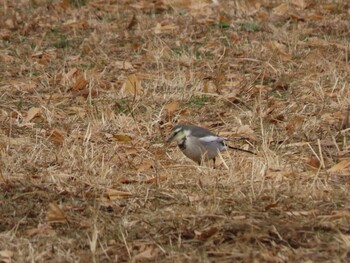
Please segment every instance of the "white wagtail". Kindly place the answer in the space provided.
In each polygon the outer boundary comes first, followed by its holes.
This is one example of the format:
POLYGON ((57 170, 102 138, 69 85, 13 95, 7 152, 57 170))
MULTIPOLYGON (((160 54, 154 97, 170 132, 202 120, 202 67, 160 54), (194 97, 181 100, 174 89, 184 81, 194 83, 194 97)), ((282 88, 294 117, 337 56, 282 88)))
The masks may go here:
POLYGON ((175 126, 172 130, 171 134, 167 141, 169 143, 174 140, 176 141, 178 146, 184 154, 186 156, 200 165, 204 161, 213 160, 214 166, 215 168, 215 159, 219 152, 229 149, 238 150, 254 154, 256 154, 250 151, 230 146, 225 144, 225 138, 216 135, 207 129, 198 126, 185 124, 180 124, 175 126))

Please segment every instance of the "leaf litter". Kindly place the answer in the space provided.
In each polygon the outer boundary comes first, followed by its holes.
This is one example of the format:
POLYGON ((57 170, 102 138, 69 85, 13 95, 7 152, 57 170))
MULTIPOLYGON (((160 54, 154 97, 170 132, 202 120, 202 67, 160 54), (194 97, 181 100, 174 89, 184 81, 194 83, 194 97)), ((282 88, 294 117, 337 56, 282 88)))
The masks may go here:
POLYGON ((5 1, 1 10, 0 50, 0 185, 1 191, 0 262, 46 261, 155 262, 209 261, 214 262, 298 262, 302 261, 347 262, 350 254, 349 239, 349 118, 348 29, 349 4, 345 1, 314 4, 303 0, 283 1, 109 1, 5 1), (199 167, 186 158, 174 145, 166 146, 164 142, 172 126, 181 122, 204 126, 229 139, 234 146, 254 147, 257 157, 233 152, 224 153, 215 170, 209 164, 199 167))

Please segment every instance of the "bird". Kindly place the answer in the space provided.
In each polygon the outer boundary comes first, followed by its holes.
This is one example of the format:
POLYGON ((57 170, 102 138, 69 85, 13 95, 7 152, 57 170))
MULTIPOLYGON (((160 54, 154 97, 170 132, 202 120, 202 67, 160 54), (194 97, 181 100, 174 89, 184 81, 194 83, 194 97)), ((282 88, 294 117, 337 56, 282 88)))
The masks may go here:
POLYGON ((255 154, 254 152, 247 150, 230 146, 226 144, 226 139, 215 134, 209 130, 195 125, 187 124, 178 124, 172 128, 171 133, 166 142, 171 143, 172 141, 176 141, 179 148, 183 153, 187 157, 200 165, 205 161, 213 160, 213 164, 215 169, 215 159, 219 152, 224 151, 230 149, 237 150, 253 154, 255 154))

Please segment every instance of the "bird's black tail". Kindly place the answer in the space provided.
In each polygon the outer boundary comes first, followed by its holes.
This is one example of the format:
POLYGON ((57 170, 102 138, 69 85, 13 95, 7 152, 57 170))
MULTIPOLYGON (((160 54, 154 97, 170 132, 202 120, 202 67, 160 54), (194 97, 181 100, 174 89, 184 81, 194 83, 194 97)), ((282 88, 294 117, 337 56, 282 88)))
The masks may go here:
POLYGON ((252 151, 239 148, 227 145, 225 146, 228 148, 234 150, 245 152, 252 154, 257 155, 256 153, 252 151))

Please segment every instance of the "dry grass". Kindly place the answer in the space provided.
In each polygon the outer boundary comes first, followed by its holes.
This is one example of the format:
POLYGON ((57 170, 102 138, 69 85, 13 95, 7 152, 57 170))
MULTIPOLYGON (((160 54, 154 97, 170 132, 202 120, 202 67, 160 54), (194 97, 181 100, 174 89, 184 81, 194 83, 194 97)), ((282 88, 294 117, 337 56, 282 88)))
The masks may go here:
POLYGON ((346 262, 350 261, 349 129, 350 85, 349 68, 349 6, 345 1, 303 6, 303 1, 214 1, 123 1, 4 1, 0 2, 0 50, 0 208, 0 262, 329 262, 346 262), (197 166, 183 156, 175 146, 164 149, 163 142, 171 127, 178 122, 198 124, 230 138, 233 145, 254 149, 259 155, 253 156, 239 152, 224 153, 218 169, 197 166))

